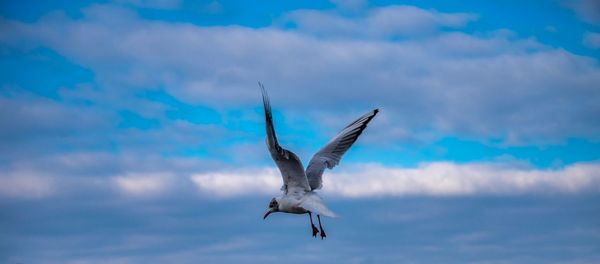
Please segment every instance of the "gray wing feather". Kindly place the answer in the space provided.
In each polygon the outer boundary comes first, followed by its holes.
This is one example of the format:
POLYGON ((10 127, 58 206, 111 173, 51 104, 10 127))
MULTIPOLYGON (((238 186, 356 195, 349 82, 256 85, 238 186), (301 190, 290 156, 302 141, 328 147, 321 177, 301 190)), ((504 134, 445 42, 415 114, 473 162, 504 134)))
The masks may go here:
POLYGON ((306 171, 307 179, 312 190, 322 188, 322 175, 326 167, 327 168, 331 169, 339 164, 342 157, 358 138, 367 126, 367 125, 377 114, 379 110, 375 109, 357 119, 346 127, 336 136, 331 140, 320 150, 316 153, 310 161, 306 171))
POLYGON ((273 124, 271 108, 268 96, 263 85, 259 82, 260 87, 262 92, 262 96, 265 115, 267 139, 266 139, 268 148, 271 155, 281 173, 283 180, 282 190, 287 194, 289 192, 301 192, 310 191, 310 187, 302 164, 299 158, 292 152, 281 147, 278 142, 273 124))

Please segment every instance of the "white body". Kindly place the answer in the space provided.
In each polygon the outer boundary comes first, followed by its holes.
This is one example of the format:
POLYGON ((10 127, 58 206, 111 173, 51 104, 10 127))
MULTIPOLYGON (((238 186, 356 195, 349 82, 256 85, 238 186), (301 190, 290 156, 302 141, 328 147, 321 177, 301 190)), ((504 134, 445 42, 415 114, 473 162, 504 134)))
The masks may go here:
POLYGON ((278 203, 278 210, 282 212, 297 214, 304 214, 309 212, 309 211, 317 213, 324 216, 331 217, 337 216, 329 209, 325 205, 322 199, 317 193, 313 191, 309 191, 300 195, 291 194, 289 195, 285 195, 275 198, 278 203))

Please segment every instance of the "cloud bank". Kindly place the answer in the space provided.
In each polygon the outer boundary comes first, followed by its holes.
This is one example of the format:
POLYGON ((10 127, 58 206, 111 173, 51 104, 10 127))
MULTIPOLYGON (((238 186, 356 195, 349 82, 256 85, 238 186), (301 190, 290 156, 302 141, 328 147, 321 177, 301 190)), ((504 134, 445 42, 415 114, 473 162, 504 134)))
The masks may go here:
MULTIPOLYGON (((367 165, 357 166, 351 171, 328 173, 324 178, 323 194, 349 198, 381 197, 390 196, 441 196, 500 195, 596 192, 600 191, 600 163, 584 163, 572 165, 561 169, 543 169, 523 168, 489 163, 467 164, 456 164, 448 162, 436 162, 423 164, 416 168, 405 168, 389 167, 378 165, 367 165)), ((191 177, 199 190, 224 197, 273 193, 281 184, 279 172, 274 169, 260 171, 198 174, 191 177)))
MULTIPOLYGON (((371 164, 354 164, 340 170, 326 173, 322 192, 327 195, 343 198, 392 197, 399 196, 443 196, 554 194, 600 193, 600 162, 576 163, 562 168, 542 169, 511 163, 472 163, 460 164, 449 162, 423 163, 417 167, 409 168, 371 164)), ((104 176, 82 177, 78 172, 92 169, 90 164, 52 171, 39 168, 4 170, 0 176, 0 196, 8 198, 23 199, 38 199, 58 196, 63 197, 77 196, 84 193, 98 195, 122 195, 133 198, 160 198, 194 195, 216 198, 230 198, 242 196, 257 196, 278 195, 282 182, 278 171, 275 167, 226 170, 213 169, 203 170, 182 166, 180 161, 172 161, 161 166, 173 168, 178 173, 170 173, 163 169, 153 170, 138 165, 117 173, 103 172, 104 176)))

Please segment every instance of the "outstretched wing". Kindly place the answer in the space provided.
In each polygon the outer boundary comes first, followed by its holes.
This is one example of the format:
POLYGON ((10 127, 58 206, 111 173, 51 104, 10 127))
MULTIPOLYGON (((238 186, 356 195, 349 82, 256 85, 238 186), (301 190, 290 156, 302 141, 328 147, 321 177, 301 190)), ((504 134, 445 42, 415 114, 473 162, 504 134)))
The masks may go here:
POLYGON ((299 158, 292 152, 281 147, 278 143, 274 128, 271 109, 269 99, 264 86, 259 81, 259 85, 261 89, 265 115, 267 139, 266 139, 268 148, 271 155, 281 173, 283 180, 282 190, 287 194, 288 192, 295 193, 310 191, 310 187, 302 164, 299 158))
POLYGON ((306 170, 307 179, 312 190, 322 188, 322 175, 326 167, 327 168, 331 169, 339 163, 342 157, 358 138, 366 127, 368 123, 372 120, 379 111, 378 109, 375 109, 357 119, 346 127, 335 137, 313 156, 306 170))

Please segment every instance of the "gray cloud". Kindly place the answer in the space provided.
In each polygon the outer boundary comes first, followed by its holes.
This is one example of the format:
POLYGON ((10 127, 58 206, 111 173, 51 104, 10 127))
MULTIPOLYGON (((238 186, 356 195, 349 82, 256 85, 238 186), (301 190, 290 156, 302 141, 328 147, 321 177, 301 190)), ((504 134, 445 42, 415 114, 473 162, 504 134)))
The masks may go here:
POLYGON ((36 199, 52 197, 116 196, 149 198, 173 196, 176 191, 179 195, 192 194, 196 192, 188 178, 195 173, 200 173, 229 167, 221 162, 208 159, 179 157, 166 158, 156 154, 149 154, 143 155, 124 153, 117 154, 105 152, 85 152, 81 151, 74 153, 64 153, 26 159, 14 160, 7 164, 0 165, 0 196, 5 198, 28 199, 36 199))
POLYGON ((136 7, 146 8, 161 9, 176 9, 182 6, 181 0, 116 0, 115 2, 117 3, 135 6, 136 7))
POLYGON ((570 8, 573 9, 580 18, 584 21, 588 23, 597 25, 600 24, 600 2, 593 0, 568 0, 564 3, 570 8))
POLYGON ((334 3, 337 7, 343 10, 353 11, 357 11, 367 7, 368 5, 368 0, 331 0, 330 2, 334 3))
POLYGON ((27 93, 14 93, 8 96, 0 96, 0 123, 6 124, 0 132, 0 137, 7 140, 18 141, 22 137, 26 137, 30 134, 35 133, 42 133, 48 135, 66 135, 82 129, 91 131, 97 129, 105 129, 113 125, 117 122, 115 116, 108 115, 104 116, 96 112, 90 107, 74 106, 61 103, 57 101, 27 93))
POLYGON ((301 31, 327 38, 347 37, 386 38, 404 36, 415 36, 431 34, 440 28, 459 28, 465 26, 468 22, 476 20, 477 16, 473 14, 461 13, 443 13, 433 10, 426 10, 411 6, 389 6, 369 9, 365 15, 355 15, 347 17, 337 13, 335 9, 328 12, 313 10, 302 10, 294 11, 286 15, 281 23, 292 23, 301 31))
POLYGON ((600 49, 600 33, 592 32, 588 32, 584 35, 583 44, 591 48, 596 49, 600 49))
MULTIPOLYGON (((60 156, 71 153, 101 152, 132 156, 147 157, 154 155, 186 156, 186 152, 210 152, 208 145, 217 146, 212 153, 219 157, 225 156, 222 152, 229 140, 245 137, 245 131, 231 131, 210 122, 204 123, 196 123, 167 116, 170 111, 179 110, 176 106, 150 101, 124 93, 109 95, 111 92, 101 91, 91 92, 84 87, 58 91, 59 98, 55 99, 33 94, 17 89, 7 95, 0 95, 0 123, 3 127, 0 131, 0 141, 4 147, 0 151, 0 165, 11 166, 22 161, 37 160, 42 165, 46 165, 45 157, 60 156), (125 113, 131 113, 142 121, 130 121, 125 113), (144 122, 151 122, 156 127, 144 127, 144 122), (86 99, 94 103, 85 103, 86 99)), ((49 161, 48 169, 54 172, 53 164, 49 161)), ((110 169, 114 164, 105 166, 110 169)), ((93 170, 96 168, 86 168, 86 170, 93 170)))

